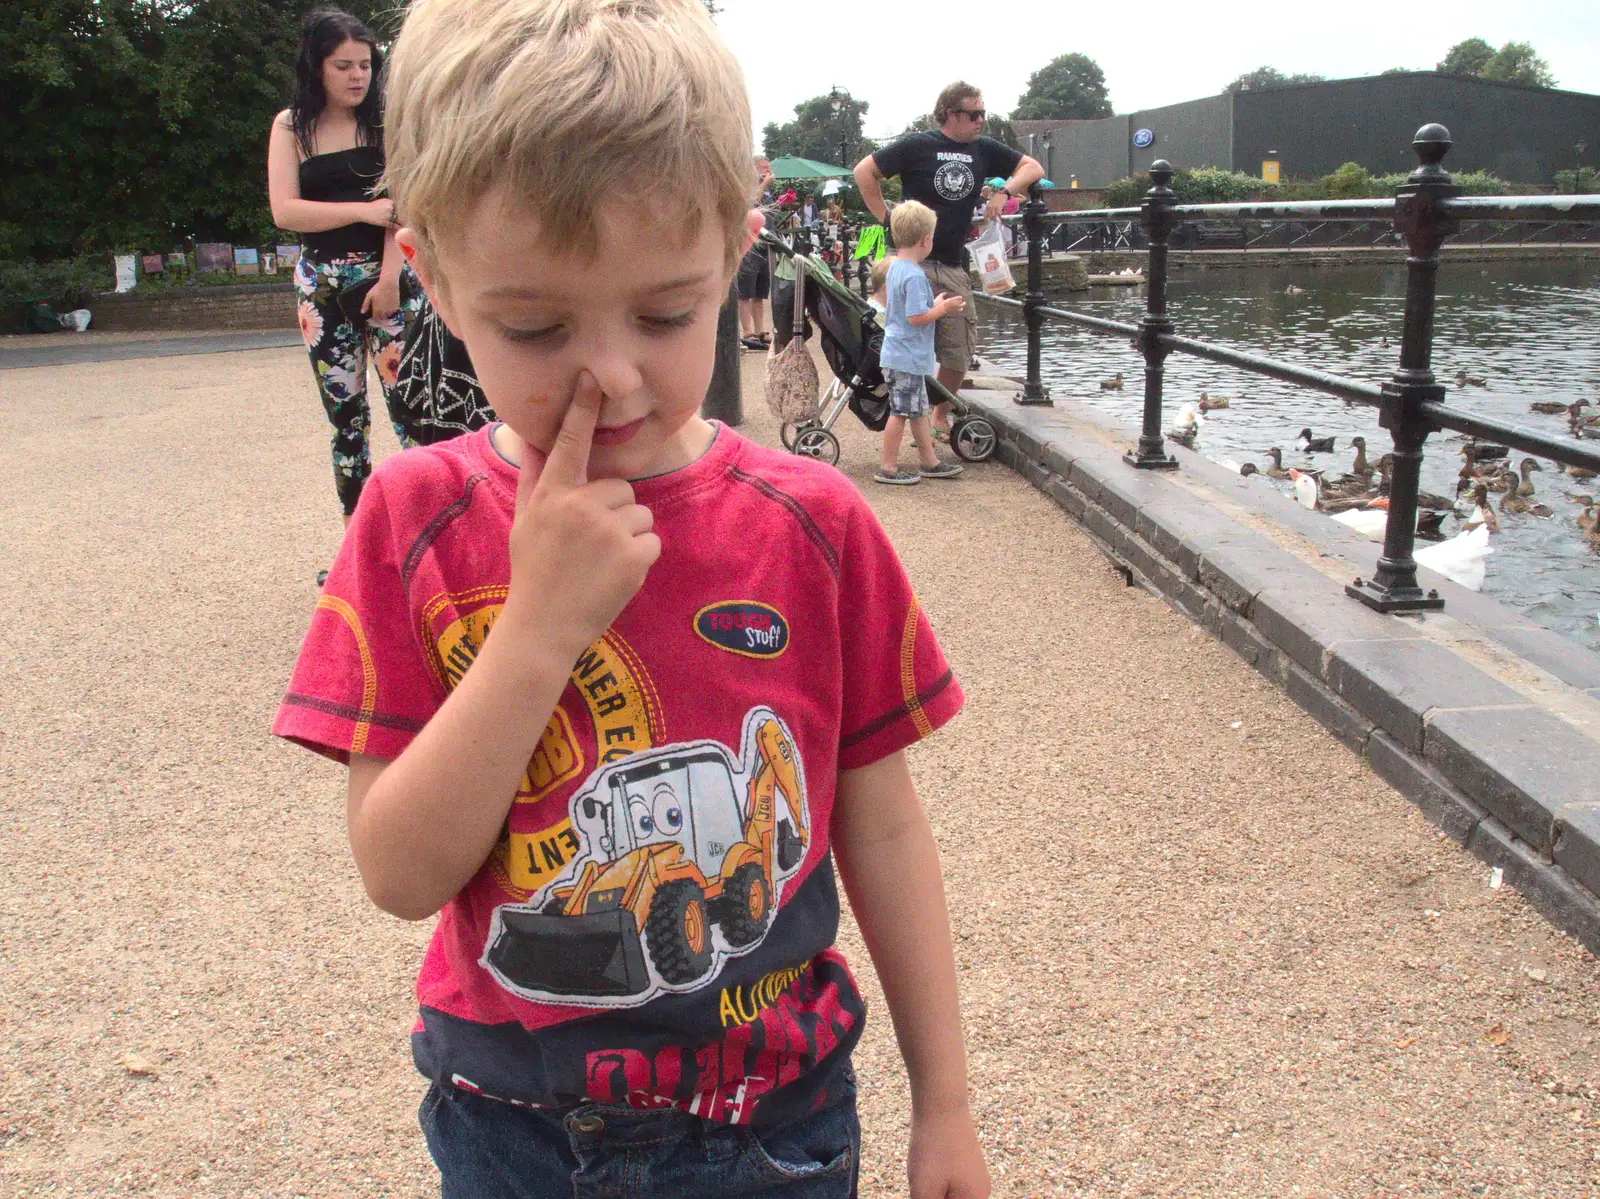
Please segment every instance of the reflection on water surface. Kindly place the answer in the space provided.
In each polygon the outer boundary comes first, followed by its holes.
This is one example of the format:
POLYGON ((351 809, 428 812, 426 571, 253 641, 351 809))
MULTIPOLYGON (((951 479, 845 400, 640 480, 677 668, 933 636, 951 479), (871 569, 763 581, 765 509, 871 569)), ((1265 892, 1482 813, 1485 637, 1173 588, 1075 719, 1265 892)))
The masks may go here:
MULTIPOLYGON (((1443 381, 1462 371, 1488 379, 1488 388, 1451 389, 1449 403, 1556 435, 1565 435, 1566 418, 1532 414, 1532 400, 1600 400, 1600 262, 1453 264, 1447 260, 1440 269, 1433 366, 1443 381)), ((1169 311, 1180 333, 1372 381, 1383 382, 1396 367, 1405 288, 1404 267, 1357 267, 1174 271, 1169 284, 1169 311)), ((1268 446, 1283 446, 1286 464, 1307 461, 1292 448, 1302 427, 1337 436, 1338 452, 1311 460, 1335 474, 1349 466, 1349 437, 1365 435, 1374 458, 1391 448, 1373 409, 1177 353, 1166 360, 1166 410, 1169 423, 1178 406, 1205 391, 1230 398, 1231 408, 1210 414, 1196 449, 1212 458, 1263 463, 1268 446)), ((1597 492, 1596 479, 1578 485, 1546 460, 1544 473, 1533 476, 1541 500, 1556 510, 1553 519, 1505 515, 1483 592, 1591 648, 1600 649, 1600 556, 1580 541, 1566 492, 1597 492)), ((1122 339, 1084 333, 1059 323, 1047 323, 1042 358, 1045 381, 1054 395, 1088 402, 1137 427, 1142 404, 1141 361, 1122 339), (1129 380, 1123 392, 1100 391, 1099 380, 1121 370, 1129 380)), ((1020 312, 982 303, 984 368, 1016 375, 1025 369, 1025 331, 1020 312)), ((1108 288, 1050 298, 1053 304, 1135 323, 1143 307, 1142 288, 1108 288)), ((1445 433, 1428 439, 1422 488, 1453 495, 1461 437, 1445 433)), ((1459 528, 1451 517, 1444 532, 1459 528)))

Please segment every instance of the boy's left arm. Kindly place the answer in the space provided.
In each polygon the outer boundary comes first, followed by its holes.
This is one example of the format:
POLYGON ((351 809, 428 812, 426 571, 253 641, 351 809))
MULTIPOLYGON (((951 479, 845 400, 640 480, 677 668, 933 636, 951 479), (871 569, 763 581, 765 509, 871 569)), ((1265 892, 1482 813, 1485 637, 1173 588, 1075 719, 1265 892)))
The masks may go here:
POLYGON ((832 844, 842 881, 881 982, 910 1079, 913 1113, 908 1169, 911 1199, 983 1199, 990 1194, 989 1178, 969 1109, 966 1068, 954 959, 937 847, 901 750, 861 768, 840 772, 832 819, 832 844))

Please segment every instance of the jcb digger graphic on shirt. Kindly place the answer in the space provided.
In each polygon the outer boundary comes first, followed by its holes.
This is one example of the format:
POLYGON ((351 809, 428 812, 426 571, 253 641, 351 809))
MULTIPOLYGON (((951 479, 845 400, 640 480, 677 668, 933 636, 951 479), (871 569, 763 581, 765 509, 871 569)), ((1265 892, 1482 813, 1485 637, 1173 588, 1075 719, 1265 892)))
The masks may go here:
POLYGON ((524 998, 602 1007, 635 1007, 666 991, 691 991, 711 982, 727 958, 747 952, 763 940, 787 880, 798 871, 810 840, 802 769, 793 738, 779 717, 765 706, 746 713, 738 756, 720 742, 706 740, 661 747, 616 761, 594 772, 570 802, 571 825, 580 833, 581 849, 560 877, 522 904, 502 905, 493 915, 482 963, 501 985, 524 998))

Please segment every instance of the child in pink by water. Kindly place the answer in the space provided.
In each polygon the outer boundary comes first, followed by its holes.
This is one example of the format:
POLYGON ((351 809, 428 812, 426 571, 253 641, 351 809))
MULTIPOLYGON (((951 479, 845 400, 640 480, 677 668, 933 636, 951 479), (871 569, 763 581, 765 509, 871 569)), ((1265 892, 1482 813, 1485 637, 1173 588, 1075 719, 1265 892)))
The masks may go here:
POLYGON ((866 1018, 859 992, 837 948, 836 860, 887 997, 912 1083, 911 1194, 984 1197, 989 1184, 969 1111, 954 967, 935 846, 909 773, 904 750, 956 714, 963 697, 889 541, 859 494, 836 470, 757 446, 697 415, 714 359, 717 313, 748 239, 750 123, 742 77, 697 0, 416 0, 393 52, 387 111, 389 190, 409 223, 398 235, 442 320, 463 341, 502 424, 388 459, 371 477, 317 607, 274 731, 348 765, 347 821, 354 858, 373 902, 408 920, 439 916, 418 980, 413 1058, 431 1084, 420 1117, 447 1196, 845 1196, 853 1193, 860 1148, 850 1056, 866 1018))

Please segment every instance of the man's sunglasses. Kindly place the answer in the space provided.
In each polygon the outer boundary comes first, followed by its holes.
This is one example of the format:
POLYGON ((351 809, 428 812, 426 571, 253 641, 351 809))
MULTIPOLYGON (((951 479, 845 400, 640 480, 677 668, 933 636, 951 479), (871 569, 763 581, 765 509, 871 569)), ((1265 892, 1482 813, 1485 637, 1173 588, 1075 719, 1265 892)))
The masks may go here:
POLYGON ((965 109, 957 111, 971 119, 981 123, 986 117, 986 110, 982 108, 973 110, 965 109))

